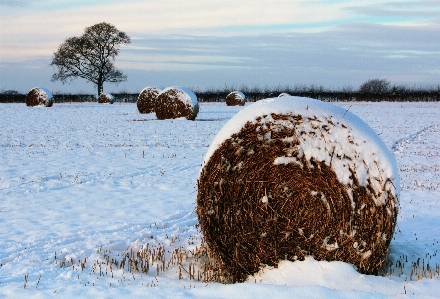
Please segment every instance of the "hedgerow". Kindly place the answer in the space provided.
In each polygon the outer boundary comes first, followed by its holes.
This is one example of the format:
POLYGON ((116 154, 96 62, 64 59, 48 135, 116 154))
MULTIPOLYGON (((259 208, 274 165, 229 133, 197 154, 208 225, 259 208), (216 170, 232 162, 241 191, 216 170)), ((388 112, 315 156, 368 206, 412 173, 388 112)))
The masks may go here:
MULTIPOLYGON (((238 87, 234 85, 229 86, 225 86, 217 88, 211 87, 202 89, 191 87, 197 97, 199 102, 224 102, 227 95, 234 90, 241 90, 246 96, 246 101, 250 102, 254 102, 265 98, 276 97, 281 93, 287 93, 293 96, 307 97, 324 101, 331 102, 344 101, 342 102, 359 101, 364 101, 377 102, 381 101, 410 102, 419 102, 440 101, 440 85, 434 86, 429 86, 411 87, 399 85, 394 85, 386 92, 367 92, 356 90, 351 87, 346 87, 339 89, 335 89, 325 88, 319 85, 303 85, 268 87, 261 88, 257 86, 249 87, 243 85, 238 87)), ((97 97, 93 94, 70 94, 54 93, 54 103, 82 102, 97 102, 97 97)), ((8 90, 0 92, 0 103, 24 103, 26 95, 13 91, 8 90)), ((124 92, 112 93, 115 102, 119 102, 136 103, 140 92, 124 92)))

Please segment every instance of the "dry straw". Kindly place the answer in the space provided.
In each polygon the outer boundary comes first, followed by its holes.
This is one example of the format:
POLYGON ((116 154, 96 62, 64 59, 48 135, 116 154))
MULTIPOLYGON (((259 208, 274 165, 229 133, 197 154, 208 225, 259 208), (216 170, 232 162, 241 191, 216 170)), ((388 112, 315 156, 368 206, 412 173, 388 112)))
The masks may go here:
POLYGON ((138 110, 141 114, 154 113, 155 111, 155 106, 156 100, 161 91, 162 90, 156 87, 145 87, 141 92, 138 97, 137 102, 137 106, 138 110))
POLYGON ((40 88, 36 87, 38 88, 34 88, 29 91, 25 98, 25 102, 27 106, 43 106, 50 107, 53 105, 54 99, 52 93, 48 90, 44 88, 40 88))
MULTIPOLYGON (((304 116, 294 111, 274 113, 243 121, 244 126, 221 143, 205 161, 198 182, 197 211, 201 229, 212 256, 219 262, 224 282, 240 282, 261 269, 262 265, 278 266, 279 260, 304 260, 305 256, 310 255, 319 260, 352 262, 362 273, 375 273, 382 264, 394 232, 398 210, 397 193, 392 181, 381 173, 374 175, 376 181, 362 186, 353 161, 360 157, 337 156, 335 143, 327 159, 312 157, 307 159, 305 153, 309 138, 320 138, 324 144, 332 146, 333 132, 345 132, 352 147, 367 147, 371 145, 353 139, 350 127, 343 118, 337 121, 330 117, 304 116), (342 183, 332 167, 336 160, 347 161, 350 183, 342 183)), ((379 168, 366 170, 374 174, 379 168)), ((282 99, 296 99, 291 96, 282 99)), ((243 118, 246 114, 236 115, 243 118)))
POLYGON ((229 106, 244 106, 245 102, 245 95, 241 92, 237 91, 233 91, 227 95, 225 101, 228 107, 229 106))
POLYGON ((114 103, 114 99, 112 95, 110 94, 105 93, 101 93, 99 97, 98 98, 98 103, 103 104, 112 104, 114 103))
POLYGON ((194 120, 197 116, 199 108, 197 97, 192 91, 184 87, 168 87, 159 94, 156 101, 155 107, 156 117, 159 119, 172 119, 179 118, 183 117, 189 120, 194 120))

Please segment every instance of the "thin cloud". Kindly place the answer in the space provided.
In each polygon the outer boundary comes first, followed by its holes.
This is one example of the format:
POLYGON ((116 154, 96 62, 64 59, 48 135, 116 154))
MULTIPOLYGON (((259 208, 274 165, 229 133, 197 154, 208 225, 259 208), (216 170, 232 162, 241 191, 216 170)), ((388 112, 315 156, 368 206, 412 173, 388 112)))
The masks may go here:
POLYGON ((198 37, 190 36, 149 38, 136 40, 137 48, 127 49, 121 57, 120 64, 129 69, 138 69, 164 71, 185 70, 189 71, 228 68, 233 68, 245 78, 249 70, 254 72, 293 73, 292 77, 299 78, 303 75, 314 76, 320 82, 330 82, 335 75, 340 76, 344 73, 357 73, 356 77, 348 78, 348 82, 361 82, 371 77, 390 75, 398 79, 398 74, 421 72, 432 81, 436 80, 432 75, 433 67, 440 64, 436 40, 440 39, 438 27, 434 26, 421 28, 414 27, 389 26, 370 24, 349 24, 340 26, 330 31, 312 34, 296 33, 272 35, 229 37, 198 37), (143 43, 153 46, 148 50, 143 49, 143 43), (135 64, 134 60, 144 63, 135 64), (130 57, 130 63, 126 61, 130 57))
POLYGON ((387 20, 390 22, 394 20, 400 22, 402 18, 411 21, 415 19, 419 20, 422 19, 430 19, 435 20, 440 17, 440 2, 436 1, 398 1, 396 2, 389 2, 370 4, 359 6, 354 5, 346 8, 354 13, 372 18, 381 18, 387 20))
POLYGON ((23 7, 28 5, 29 4, 29 0, 0 0, 0 6, 17 7, 23 7))
MULTIPOLYGON (((197 0, 193 1, 169 1, 153 0, 144 2, 99 1, 87 6, 81 1, 77 8, 72 1, 57 6, 56 2, 52 2, 49 10, 46 4, 40 6, 33 2, 33 9, 12 16, 2 15, 2 25, 0 29, 1 44, 18 45, 23 41, 27 41, 29 49, 38 49, 38 55, 44 50, 49 56, 54 52, 53 44, 59 44, 69 36, 80 35, 86 27, 106 20, 130 35, 160 34, 167 35, 171 34, 205 36, 225 36, 258 35, 297 32, 313 33, 326 31, 340 25, 359 21, 359 15, 373 13, 369 5, 372 1, 338 1, 334 2, 322 1, 286 1, 282 0, 268 1, 251 0, 237 1, 224 0, 220 1, 197 0), (45 22, 35 22, 37 18, 45 22)), ((16 51, 5 51, 0 44, 0 50, 3 54, 1 58, 6 60, 13 59, 28 58, 22 56, 25 52, 16 47, 16 51)), ((19 3, 24 1, 1 0, 5 2, 19 3)), ((378 15, 383 13, 379 8, 378 15)))
POLYGON ((59 25, 67 33, 73 34, 73 26, 77 27, 80 31, 84 26, 105 20, 118 24, 122 29, 135 33, 141 32, 143 33, 168 34, 172 33, 185 34, 191 33, 206 34, 211 32, 219 35, 242 34, 247 32, 253 28, 253 33, 261 33, 260 28, 276 25, 295 24, 302 26, 309 23, 314 24, 334 21, 346 15, 341 4, 311 4, 306 1, 224 1, 207 1, 203 0, 189 1, 164 1, 155 0, 146 2, 125 2, 102 5, 96 5, 92 4, 86 7, 82 6, 77 8, 70 7, 57 9, 43 10, 28 11, 22 15, 11 18, 4 16, 4 24, 11 30, 11 34, 21 33, 32 24, 39 26, 36 28, 52 28, 58 32, 59 25), (35 20, 35 15, 45 20, 44 24, 39 25, 35 20), (8 26, 9 22, 17 26, 8 26), (222 28, 223 32, 216 29, 222 28))
POLYGON ((214 86, 224 84, 271 85, 300 83, 305 84, 315 83, 334 86, 357 85, 371 78, 385 77, 404 81, 412 78, 426 82, 438 82, 440 26, 437 1, 381 2, 384 0, 362 1, 263 1, 258 0, 230 1, 158 1, 92 1, 64 1, 60 4, 52 0, 47 2, 10 1, 27 3, 33 7, 21 9, 9 8, 1 10, 0 47, 1 75, 0 86, 8 86, 22 81, 45 80, 49 82, 53 70, 49 65, 53 53, 67 37, 81 35, 85 27, 104 21, 109 22, 132 37, 132 44, 122 48, 115 65, 128 74, 128 81, 118 85, 128 90, 137 90, 146 82, 158 85, 214 86), (38 67, 38 75, 28 72, 33 63, 38 67), (14 12, 11 16, 4 11, 14 12))

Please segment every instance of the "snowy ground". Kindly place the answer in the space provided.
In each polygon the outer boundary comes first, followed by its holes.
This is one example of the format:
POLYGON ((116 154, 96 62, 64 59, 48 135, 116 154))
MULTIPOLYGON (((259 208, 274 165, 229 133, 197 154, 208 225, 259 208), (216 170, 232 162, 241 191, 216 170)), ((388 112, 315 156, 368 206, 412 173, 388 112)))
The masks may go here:
POLYGON ((175 264, 167 264, 173 259, 168 252, 180 247, 188 251, 200 244, 200 235, 196 227, 195 203, 197 194, 196 181, 207 148, 220 128, 243 107, 228 107, 224 104, 202 104, 197 120, 156 120, 155 115, 139 115, 135 104, 100 105, 96 104, 56 104, 50 108, 31 108, 21 104, 0 104, 0 297, 16 298, 81 297, 104 298, 128 297, 217 298, 382 298, 411 295, 421 298, 434 298, 440 295, 440 279, 435 271, 440 264, 440 157, 440 103, 338 103, 366 121, 382 138, 395 155, 401 179, 400 212, 394 239, 390 247, 390 265, 385 276, 371 276, 360 274, 350 265, 342 262, 318 262, 310 258, 303 262, 281 262, 278 269, 266 268, 243 284, 228 285, 205 283, 192 279, 175 264), (152 263, 148 274, 114 268, 110 271, 106 258, 120 261, 123 256, 139 250, 148 244, 150 249, 165 248, 167 266, 163 271, 156 269, 157 263, 152 263))

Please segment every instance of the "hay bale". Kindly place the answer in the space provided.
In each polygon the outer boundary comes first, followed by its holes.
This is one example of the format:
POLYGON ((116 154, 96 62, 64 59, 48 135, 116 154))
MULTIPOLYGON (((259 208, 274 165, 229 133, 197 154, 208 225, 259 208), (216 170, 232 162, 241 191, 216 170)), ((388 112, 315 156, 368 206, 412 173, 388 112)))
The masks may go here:
POLYGON ((41 106, 50 107, 52 106, 54 102, 54 98, 52 94, 48 89, 35 87, 37 88, 35 88, 31 89, 27 94, 25 98, 25 102, 27 106, 41 106))
POLYGON ((279 97, 292 96, 290 94, 286 93, 282 93, 277 96, 279 97))
POLYGON ((279 260, 303 260, 306 255, 312 255, 316 260, 343 261, 353 264, 363 273, 374 273, 382 263, 393 235, 398 212, 399 178, 394 157, 374 131, 359 118, 340 107, 308 98, 292 97, 282 97, 259 101, 241 110, 221 129, 208 150, 198 181, 197 212, 200 226, 212 256, 217 260, 225 281, 233 282, 242 281, 259 270, 262 264, 277 266, 279 260))
POLYGON ((145 87, 141 92, 138 97, 137 101, 137 105, 138 111, 142 114, 151 113, 155 112, 155 103, 158 96, 162 90, 156 87, 145 87))
POLYGON ((194 120, 197 116, 199 108, 197 97, 192 91, 187 88, 178 86, 179 87, 169 87, 165 89, 158 95, 155 106, 156 117, 159 119, 172 119, 179 118, 183 117, 189 120, 194 120))
POLYGON ((233 91, 227 95, 225 101, 228 107, 229 106, 244 106, 245 102, 245 96, 242 92, 238 91, 233 91))
POLYGON ((105 93, 101 93, 99 97, 98 98, 98 103, 103 104, 112 104, 114 103, 114 99, 113 95, 105 93))

